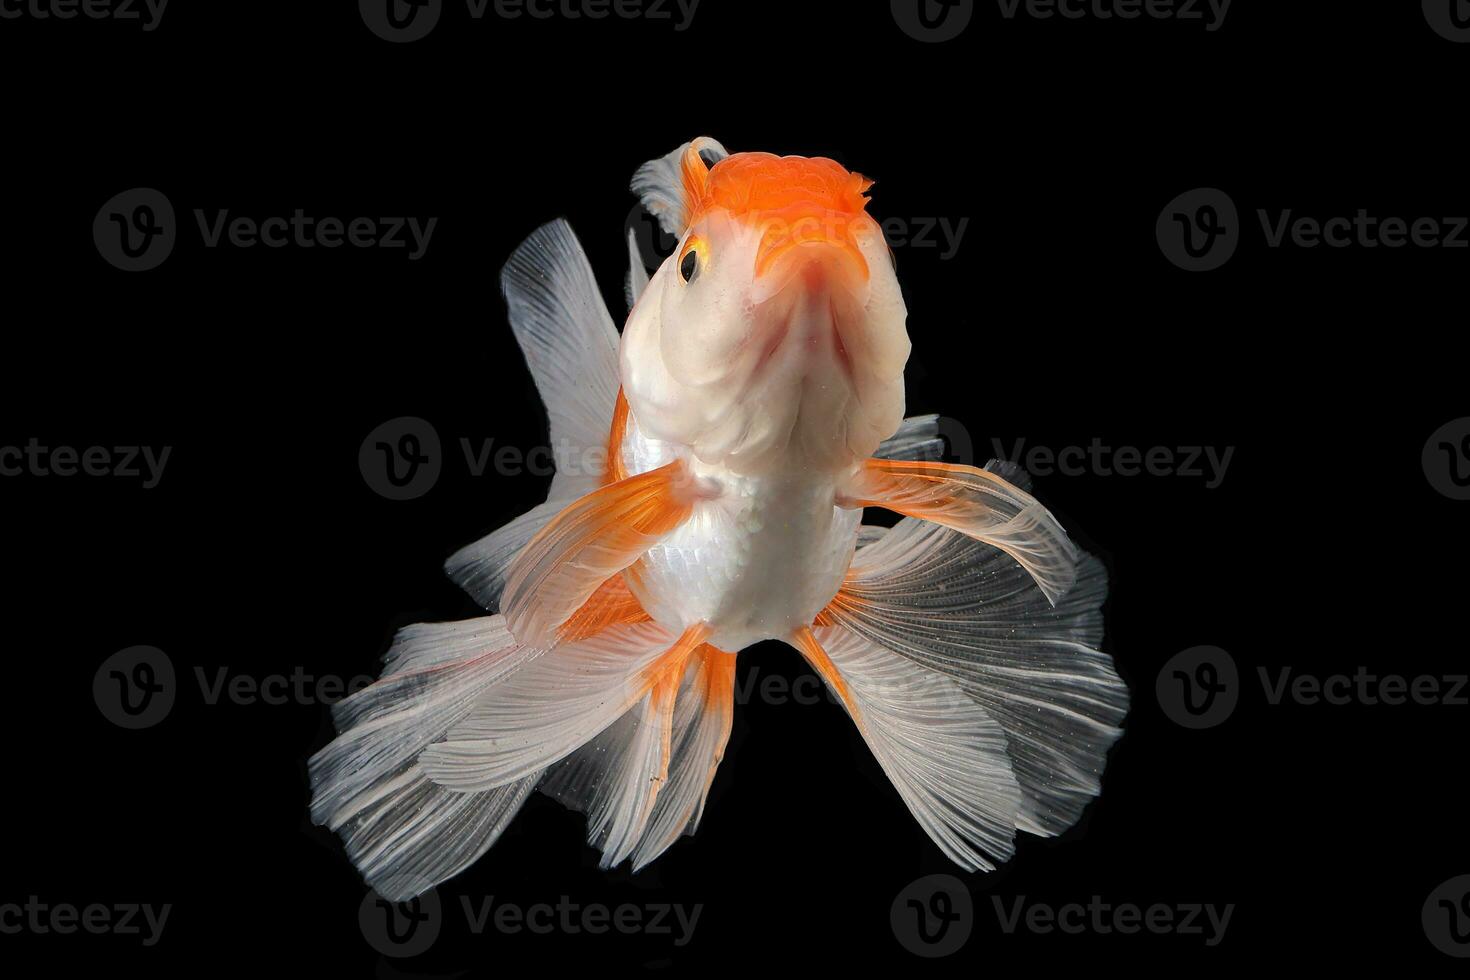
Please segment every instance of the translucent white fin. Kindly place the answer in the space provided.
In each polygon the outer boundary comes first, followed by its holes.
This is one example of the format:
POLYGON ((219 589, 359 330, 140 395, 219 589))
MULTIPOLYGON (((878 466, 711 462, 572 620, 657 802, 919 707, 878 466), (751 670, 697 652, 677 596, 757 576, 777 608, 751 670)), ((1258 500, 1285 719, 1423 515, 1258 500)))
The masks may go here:
POLYGON ((948 527, 1006 552, 1026 569, 1048 600, 1055 604, 1074 582, 1077 550, 1056 518, 1032 496, 992 472, 971 467, 924 461, 870 459, 838 500, 843 507, 877 506, 948 527))
POLYGON ((600 464, 607 442, 619 385, 617 331, 604 302, 583 248, 566 221, 557 220, 537 230, 512 254, 501 275, 511 324, 547 410, 557 470, 548 499, 571 500, 588 492, 600 483, 604 470, 600 464))
POLYGON ((538 652, 517 646, 500 616, 458 623, 417 625, 401 631, 385 658, 387 674, 379 681, 333 706, 333 718, 341 735, 310 759, 309 772, 313 790, 312 819, 342 835, 349 857, 380 895, 394 901, 408 898, 460 872, 493 844, 534 786, 535 778, 488 793, 451 793, 431 784, 416 763, 424 749, 467 715, 482 693, 535 658, 538 652))
POLYGON ((420 765, 435 783, 464 793, 493 789, 541 772, 590 741, 641 700, 646 692, 644 672, 675 643, 676 637, 654 623, 613 626, 591 637, 561 645, 483 693, 469 713, 420 757, 420 765))
MULTIPOLYGON (((686 204, 682 170, 683 161, 691 143, 685 143, 666 155, 643 164, 633 176, 631 188, 648 211, 657 217, 664 230, 673 236, 682 238, 685 230, 686 204)), ((694 141, 702 157, 711 165, 730 155, 718 141, 708 137, 702 137, 694 141)))
POLYGON ((613 867, 632 855, 635 871, 650 862, 683 834, 695 829, 733 722, 734 655, 703 646, 685 665, 671 713, 651 695, 567 759, 549 769, 539 789, 569 807, 588 814, 589 842, 603 851, 602 867, 613 867), (665 773, 663 752, 669 752, 665 773))
POLYGON ((457 875, 483 856, 495 843, 536 786, 536 776, 483 793, 459 793, 434 785, 416 765, 408 765, 359 802, 352 817, 337 829, 344 841, 349 857, 371 888, 388 901, 405 901, 457 875))
POLYGON ((588 842, 602 851, 601 868, 612 868, 627 858, 646 827, 662 772, 662 724, 651 695, 646 697, 590 742, 548 772, 539 789, 566 805, 588 814, 588 842))
POLYGON ((629 567, 691 514, 693 488, 682 463, 675 463, 607 485, 567 506, 523 548, 506 573, 503 607, 511 630, 522 643, 538 647, 554 646, 560 629, 610 577, 629 567))
POLYGON ((482 606, 490 610, 498 610, 510 564, 530 540, 546 526, 564 506, 564 501, 549 500, 481 539, 457 551, 446 561, 445 569, 450 578, 482 606))
POLYGON ((873 455, 878 458, 904 460, 937 460, 942 457, 945 447, 944 439, 939 435, 939 415, 930 415, 906 418, 896 433, 882 442, 873 455))
MULTIPOLYGON (((557 465, 547 500, 564 504, 594 490, 602 482, 607 444, 619 385, 617 352, 618 336, 580 242, 565 221, 557 220, 537 230, 514 252, 501 272, 510 323, 550 418, 551 449, 557 465)), ((538 508, 453 555, 445 565, 448 575, 488 609, 497 609, 508 562, 559 508, 538 508)))
POLYGON ((1075 824, 1087 803, 1100 792, 1100 775, 1128 706, 1128 692, 1108 656, 1098 650, 1104 628, 1100 608, 1106 596, 1106 572, 1095 558, 1082 554, 1074 587, 1054 606, 1049 605, 1022 568, 999 552, 950 529, 907 518, 856 555, 843 589, 824 613, 824 621, 910 661, 951 678, 1007 731, 1009 757, 1024 796, 1018 827, 1050 836, 1075 824))
POLYGON ((632 857, 635 871, 654 860, 683 834, 693 834, 699 823, 716 771, 723 758, 733 724, 734 706, 735 655, 706 646, 702 655, 695 655, 686 669, 674 710, 671 756, 667 779, 657 798, 647 829, 632 857))
POLYGON ((650 279, 648 271, 644 264, 638 245, 636 233, 630 229, 628 238, 629 250, 629 270, 625 279, 625 296, 627 305, 630 310, 634 307, 648 286, 650 279))
POLYGON ((950 859, 968 870, 991 870, 1014 853, 1014 838, 1021 795, 1006 754, 1006 734, 978 703, 964 694, 952 680, 892 653, 845 628, 824 628, 793 640, 847 709, 882 768, 922 827, 950 859))
POLYGON ((983 469, 988 472, 993 473, 1022 491, 1030 492, 1033 482, 1029 473, 1018 463, 1012 461, 999 459, 991 459, 983 469))

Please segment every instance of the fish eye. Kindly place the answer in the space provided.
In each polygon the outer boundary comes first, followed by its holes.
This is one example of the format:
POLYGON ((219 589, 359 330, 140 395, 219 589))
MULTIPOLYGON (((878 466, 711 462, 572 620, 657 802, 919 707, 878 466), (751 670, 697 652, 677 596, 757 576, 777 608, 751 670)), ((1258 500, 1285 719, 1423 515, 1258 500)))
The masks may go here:
POLYGON ((686 244, 684 252, 679 262, 679 273, 681 278, 686 284, 692 282, 699 274, 705 264, 708 248, 704 239, 696 236, 690 238, 686 244))

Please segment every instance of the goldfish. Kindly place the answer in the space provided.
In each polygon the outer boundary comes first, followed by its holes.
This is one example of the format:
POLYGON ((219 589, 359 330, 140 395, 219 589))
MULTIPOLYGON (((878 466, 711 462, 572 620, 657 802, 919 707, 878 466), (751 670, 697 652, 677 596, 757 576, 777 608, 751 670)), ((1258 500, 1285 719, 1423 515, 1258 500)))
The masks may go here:
POLYGON ((547 410, 559 464, 545 502, 447 559, 446 570, 491 616, 402 629, 386 652, 382 678, 333 707, 338 736, 310 760, 313 820, 341 835, 351 862, 384 899, 405 900, 463 871, 490 848, 535 790, 582 812, 602 867, 644 867, 699 825, 732 729, 737 653, 762 640, 782 640, 797 649, 845 710, 914 818, 947 858, 968 871, 991 870, 1014 854, 1018 832, 1052 837, 1071 827, 1100 789, 1100 775, 1128 708, 1128 691, 1101 645, 1107 574, 1033 495, 1020 467, 995 460, 985 468, 945 463, 937 416, 904 417, 909 318, 890 249, 868 208, 872 181, 830 159, 729 151, 704 136, 640 167, 631 188, 679 245, 650 277, 634 252, 626 285, 631 308, 619 335, 579 241, 562 219, 540 228, 510 257, 501 277, 511 326, 547 410), (899 515, 893 527, 864 525, 869 507, 899 515))

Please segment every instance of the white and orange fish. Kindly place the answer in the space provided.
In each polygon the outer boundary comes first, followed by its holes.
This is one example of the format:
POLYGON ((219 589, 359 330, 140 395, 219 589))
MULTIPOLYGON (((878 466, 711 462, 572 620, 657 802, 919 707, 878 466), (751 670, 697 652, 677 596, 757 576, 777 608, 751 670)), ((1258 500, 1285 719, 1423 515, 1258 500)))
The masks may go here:
POLYGON ((547 409, 561 460, 604 454, 605 465, 562 467, 545 503, 450 558, 447 572, 495 616, 407 628, 393 642, 381 680, 335 707, 339 736, 311 760, 314 819, 343 835, 350 858, 382 897, 404 900, 460 872, 486 851, 536 788, 584 812, 604 866, 644 866, 697 825, 732 726, 736 652, 763 639, 785 640, 801 652, 844 707, 917 820, 948 857, 967 870, 990 869, 1013 853, 1016 830, 1053 836, 1075 823, 1091 797, 1127 706, 1127 690, 1099 647, 1106 582, 1101 564, 1077 550, 1052 514, 1029 494, 1018 468, 944 465, 935 417, 903 419, 907 311, 882 231, 866 210, 870 181, 830 160, 735 153, 704 137, 640 168, 632 187, 681 244, 649 281, 636 257, 628 288, 633 306, 620 339, 579 243, 563 221, 544 226, 515 252, 502 275, 511 323, 547 409), (890 530, 860 524, 867 506, 904 515, 890 530))

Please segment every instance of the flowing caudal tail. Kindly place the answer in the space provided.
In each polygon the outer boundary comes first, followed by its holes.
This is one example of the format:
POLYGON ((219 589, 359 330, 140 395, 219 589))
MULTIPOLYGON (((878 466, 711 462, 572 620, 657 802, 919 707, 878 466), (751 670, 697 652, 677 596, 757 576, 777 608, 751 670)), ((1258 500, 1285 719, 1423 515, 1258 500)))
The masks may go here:
POLYGON ((604 868, 630 859, 640 868, 697 825, 729 735, 734 701, 734 655, 703 644, 700 630, 675 636, 626 605, 613 584, 592 601, 622 614, 592 611, 576 620, 597 626, 591 636, 572 635, 548 654, 515 643, 501 615, 462 623, 409 627, 389 650, 384 678, 336 706, 333 715, 341 734, 310 761, 313 820, 341 834, 349 857, 379 894, 393 901, 408 899, 462 871, 491 847, 534 788, 588 814, 589 841, 601 850, 604 868))
POLYGON ((1004 552, 944 526, 907 517, 886 533, 869 532, 841 591, 814 626, 792 640, 838 696, 915 817, 946 854, 966 869, 989 869, 1012 854, 1016 829, 1049 837, 1076 823, 1089 800, 1100 792, 1100 775, 1128 706, 1128 692, 1107 655, 1099 651, 1107 575, 1097 559, 1079 552, 1074 583, 1052 604, 1025 566, 1004 552))

